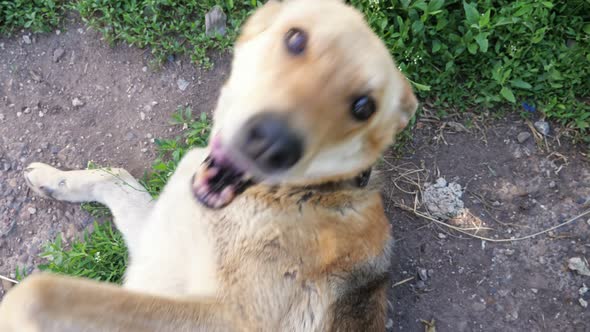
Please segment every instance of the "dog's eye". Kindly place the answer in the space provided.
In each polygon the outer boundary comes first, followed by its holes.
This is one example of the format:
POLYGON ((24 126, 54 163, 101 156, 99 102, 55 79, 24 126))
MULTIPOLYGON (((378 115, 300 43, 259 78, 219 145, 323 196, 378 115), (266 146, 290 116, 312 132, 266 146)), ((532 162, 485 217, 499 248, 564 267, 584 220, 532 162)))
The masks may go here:
POLYGON ((361 96, 353 102, 351 111, 356 120, 365 121, 369 119, 376 110, 376 106, 375 102, 373 98, 369 96, 361 96))
POLYGON ((298 55, 302 54, 305 50, 307 43, 308 38, 306 33, 302 30, 298 28, 292 28, 285 34, 285 44, 288 51, 290 53, 293 55, 298 55))

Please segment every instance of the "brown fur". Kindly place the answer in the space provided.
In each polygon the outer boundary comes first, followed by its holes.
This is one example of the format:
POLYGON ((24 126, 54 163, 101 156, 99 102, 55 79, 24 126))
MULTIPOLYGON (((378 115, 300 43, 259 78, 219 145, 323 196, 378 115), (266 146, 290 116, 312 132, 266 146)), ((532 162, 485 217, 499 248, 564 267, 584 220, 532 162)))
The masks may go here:
POLYGON ((99 201, 110 208, 130 250, 130 262, 123 287, 66 277, 43 274, 31 276, 8 294, 0 307, 0 331, 384 331, 386 315, 386 294, 389 284, 391 237, 379 192, 373 188, 356 185, 352 179, 373 164, 398 131, 404 128, 415 111, 417 102, 410 86, 396 68, 386 49, 364 22, 360 14, 333 0, 318 1, 294 0, 284 3, 270 2, 257 11, 246 24, 238 41, 232 74, 223 89, 215 115, 214 134, 222 135, 225 143, 239 138, 240 124, 260 112, 271 111, 284 114, 294 128, 307 139, 304 159, 285 175, 249 188, 222 210, 208 210, 194 201, 189 184, 198 167, 208 155, 208 149, 194 149, 184 157, 156 203, 145 193, 135 190, 140 184, 123 169, 62 172, 45 164, 32 163, 25 172, 28 185, 40 195, 70 202, 99 201), (281 46, 284 33, 293 25, 311 33, 308 49, 302 57, 289 57, 281 46), (351 117, 349 111, 352 100, 362 94, 369 94, 377 101, 378 111, 368 122, 358 122, 351 117), (350 158, 337 159, 347 151, 355 152, 350 158))

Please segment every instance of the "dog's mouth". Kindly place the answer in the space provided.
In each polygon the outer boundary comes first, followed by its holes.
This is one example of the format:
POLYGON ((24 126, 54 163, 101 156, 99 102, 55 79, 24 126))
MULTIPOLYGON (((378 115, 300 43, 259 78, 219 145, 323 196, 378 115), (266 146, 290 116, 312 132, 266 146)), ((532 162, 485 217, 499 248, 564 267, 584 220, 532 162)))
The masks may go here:
POLYGON ((214 209, 219 209, 228 205, 237 196, 255 183, 253 176, 246 171, 246 168, 240 165, 234 160, 230 159, 226 153, 213 144, 211 152, 201 166, 198 172, 193 177, 192 184, 192 193, 199 202, 207 207, 214 209))

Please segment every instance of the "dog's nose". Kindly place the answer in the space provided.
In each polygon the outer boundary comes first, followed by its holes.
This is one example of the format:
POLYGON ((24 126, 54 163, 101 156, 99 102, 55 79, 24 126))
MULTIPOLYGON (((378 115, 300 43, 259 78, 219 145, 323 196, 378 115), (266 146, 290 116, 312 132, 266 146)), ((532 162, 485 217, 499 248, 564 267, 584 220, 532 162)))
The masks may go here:
POLYGON ((275 114, 267 113, 258 116, 252 119, 246 124, 245 129, 246 136, 242 144, 242 152, 249 158, 262 170, 268 172, 273 172, 286 170, 296 164, 302 156, 303 152, 303 142, 289 126, 286 120, 275 114))

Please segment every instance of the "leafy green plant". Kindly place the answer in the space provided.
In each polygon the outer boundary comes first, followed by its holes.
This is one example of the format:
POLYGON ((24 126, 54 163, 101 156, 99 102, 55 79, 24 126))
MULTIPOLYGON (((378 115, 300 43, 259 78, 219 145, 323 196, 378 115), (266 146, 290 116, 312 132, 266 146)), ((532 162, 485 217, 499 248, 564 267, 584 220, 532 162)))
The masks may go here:
POLYGON ((48 32, 59 24, 63 16, 65 0, 0 0, 0 35, 7 35, 19 29, 29 29, 33 32, 48 32))
POLYGON ((212 66, 207 54, 212 50, 221 50, 229 48, 233 42, 239 27, 251 9, 256 8, 258 4, 257 0, 239 1, 228 0, 224 1, 204 0, 80 0, 72 4, 72 8, 80 13, 81 17, 87 24, 101 32, 109 43, 121 41, 143 48, 149 48, 154 56, 157 63, 161 64, 168 58, 173 55, 189 54, 194 61, 206 67, 212 66), (205 36, 205 13, 215 5, 220 5, 228 15, 227 35, 223 36, 205 36))
POLYGON ((26 267, 23 266, 23 267, 16 266, 15 273, 15 280, 20 282, 21 281, 27 276, 27 271, 26 267))
POLYGON ((473 2, 453 0, 351 0, 352 4, 364 12, 373 29, 382 37, 398 62, 400 69, 405 72, 414 83, 421 97, 429 100, 442 108, 470 109, 475 108, 496 108, 512 104, 512 109, 520 109, 520 104, 525 102, 534 105, 549 118, 574 127, 583 134, 589 132, 590 126, 590 42, 590 1, 484 0, 473 2))
POLYGON ((112 227, 111 222, 106 222, 101 224, 94 222, 94 232, 89 234, 85 232, 83 240, 74 240, 69 249, 65 247, 60 234, 53 242, 47 244, 40 256, 48 260, 47 264, 39 266, 40 270, 69 275, 83 277, 108 282, 121 283, 127 262, 127 250, 122 235, 112 227))
POLYGON ((181 107, 172 115, 171 122, 172 125, 181 125, 184 130, 183 137, 177 137, 174 139, 161 139, 155 141, 157 146, 159 155, 152 167, 152 173, 144 177, 143 184, 153 197, 157 197, 176 168, 181 159, 188 150, 193 147, 203 147, 207 145, 211 124, 206 113, 202 113, 198 119, 194 119, 191 108, 187 107, 185 108, 181 107))

